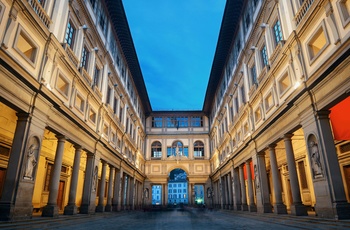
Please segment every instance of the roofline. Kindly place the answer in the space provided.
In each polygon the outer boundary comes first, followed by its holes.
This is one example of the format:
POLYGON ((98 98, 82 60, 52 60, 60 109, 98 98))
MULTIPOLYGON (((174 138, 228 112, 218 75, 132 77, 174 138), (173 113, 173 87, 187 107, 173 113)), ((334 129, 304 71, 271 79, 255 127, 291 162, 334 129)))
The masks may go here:
POLYGON ((210 75, 204 101, 203 108, 203 113, 209 114, 214 102, 215 94, 217 89, 220 82, 223 77, 223 71, 228 58, 235 32, 238 28, 238 25, 244 0, 227 0, 223 16, 217 45, 214 58, 210 75))
POLYGON ((136 51, 133 41, 128 23, 123 5, 121 0, 105 0, 105 1, 112 24, 117 34, 120 45, 124 55, 133 80, 138 92, 144 111, 146 115, 152 112, 152 109, 147 91, 143 76, 141 70, 136 51))

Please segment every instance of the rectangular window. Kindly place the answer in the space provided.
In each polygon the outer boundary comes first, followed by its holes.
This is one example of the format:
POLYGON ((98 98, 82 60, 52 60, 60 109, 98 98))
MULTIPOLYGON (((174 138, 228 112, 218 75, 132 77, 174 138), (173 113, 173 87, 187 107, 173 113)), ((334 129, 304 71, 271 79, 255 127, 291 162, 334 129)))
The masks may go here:
POLYGON ((65 43, 69 44, 68 45, 71 49, 73 48, 75 36, 76 30, 71 21, 69 21, 67 25, 65 40, 65 43))
POLYGON ((58 75, 56 82, 56 88, 60 93, 66 97, 68 97, 69 91, 69 83, 68 81, 63 75, 59 74, 58 75))
POLYGON ((96 66, 95 69, 94 74, 93 85, 98 87, 100 76, 100 72, 101 72, 99 68, 96 66))
POLYGON ((167 157, 174 155, 172 153, 172 148, 171 147, 167 147, 167 157))
POLYGON ((85 101, 81 95, 77 93, 75 103, 75 107, 82 112, 84 112, 85 102, 85 101))
POLYGON ((281 41, 282 41, 283 38, 282 35, 281 25, 279 20, 277 20, 273 27, 274 32, 274 36, 276 44, 276 45, 281 41))
POLYGON ((328 44, 329 43, 325 33, 324 30, 323 26, 320 26, 316 32, 308 43, 308 51, 310 58, 310 60, 314 60, 316 57, 320 55, 320 54, 325 48, 328 44))
POLYGON ((245 104, 246 103, 246 99, 245 95, 244 84, 241 88, 240 86, 241 95, 242 103, 245 104))
POLYGON ((86 70, 88 70, 88 66, 89 52, 86 46, 84 46, 82 51, 81 62, 80 67, 82 67, 86 70))
POLYGON ((162 117, 152 117, 152 127, 157 128, 161 128, 162 126, 162 117))
POLYGON ((280 96, 285 93, 288 88, 290 87, 291 83, 290 79, 288 74, 287 73, 279 79, 278 83, 280 94, 280 96))
POLYGON ((38 47, 25 31, 22 29, 18 30, 20 31, 17 35, 16 39, 16 43, 15 48, 23 58, 29 62, 30 64, 34 65, 35 63, 38 51, 38 47))
POLYGON ((268 61, 267 49, 266 45, 264 45, 261 50, 261 55, 263 63, 263 67, 267 66, 269 64, 268 61))
POLYGON ((265 107, 266 111, 267 111, 272 108, 272 107, 274 104, 273 96, 271 92, 266 96, 265 101, 265 107))
POLYGON ((192 116, 191 119, 191 126, 194 127, 203 127, 203 121, 201 116, 192 116))
POLYGON ((89 118, 90 121, 95 124, 96 122, 96 112, 92 109, 90 109, 89 118))
POLYGON ((257 80, 256 68, 255 63, 250 69, 251 77, 251 81, 252 85, 253 85, 258 83, 257 80))
POLYGON ((107 104, 111 104, 111 95, 112 89, 109 85, 107 88, 106 103, 107 104))

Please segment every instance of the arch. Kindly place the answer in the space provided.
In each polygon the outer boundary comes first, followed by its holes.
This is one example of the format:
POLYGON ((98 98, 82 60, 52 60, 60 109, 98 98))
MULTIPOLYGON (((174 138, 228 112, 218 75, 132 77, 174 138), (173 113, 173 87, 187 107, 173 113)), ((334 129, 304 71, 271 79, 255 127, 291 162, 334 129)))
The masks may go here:
POLYGON ((204 157, 205 152, 204 151, 204 143, 202 141, 198 140, 196 141, 195 141, 193 145, 194 147, 193 146, 193 151, 194 157, 200 157, 198 158, 204 157))
POLYGON ((167 172, 168 178, 171 172, 172 171, 176 169, 180 169, 184 171, 186 174, 188 178, 189 173, 188 169, 187 169, 184 167, 180 165, 174 165, 170 166, 167 172))
POLYGON ((151 148, 151 157, 154 158, 161 158, 162 156, 162 144, 158 141, 154 141, 153 143, 152 141, 151 148))

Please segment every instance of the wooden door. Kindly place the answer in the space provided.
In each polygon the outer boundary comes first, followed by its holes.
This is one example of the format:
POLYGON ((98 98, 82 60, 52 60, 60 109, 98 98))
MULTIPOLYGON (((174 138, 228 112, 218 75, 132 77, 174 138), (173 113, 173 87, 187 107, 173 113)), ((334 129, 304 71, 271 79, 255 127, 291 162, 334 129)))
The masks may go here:
POLYGON ((0 199, 2 195, 2 190, 4 186, 6 173, 6 169, 2 168, 0 168, 0 199))
POLYGON ((343 167, 345 180, 346 182, 347 192, 348 200, 350 200, 350 165, 345 166, 343 167))
POLYGON ((63 210, 63 201, 64 193, 65 181, 60 181, 59 184, 59 186, 57 200, 57 205, 59 209, 59 210, 63 210))

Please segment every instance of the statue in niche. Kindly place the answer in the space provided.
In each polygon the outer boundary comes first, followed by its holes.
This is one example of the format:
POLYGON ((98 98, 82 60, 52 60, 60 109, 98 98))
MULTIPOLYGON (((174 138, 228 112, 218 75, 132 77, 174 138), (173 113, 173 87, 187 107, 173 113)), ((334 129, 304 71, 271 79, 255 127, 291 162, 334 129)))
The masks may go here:
POLYGON ((144 198, 147 199, 149 198, 149 190, 150 189, 146 188, 144 190, 144 198))
POLYGON ((27 159, 25 171, 24 178, 32 180, 33 178, 33 173, 34 169, 37 164, 36 155, 36 146, 37 145, 33 144, 28 148, 27 155, 27 159))
POLYGON ((259 177, 257 169, 257 165, 254 165, 254 169, 255 183, 256 189, 259 189, 260 187, 259 177))
POLYGON ((311 156, 311 161, 314 178, 321 177, 322 177, 322 166, 321 164, 319 152, 317 143, 314 142, 316 141, 310 141, 309 144, 311 156))

